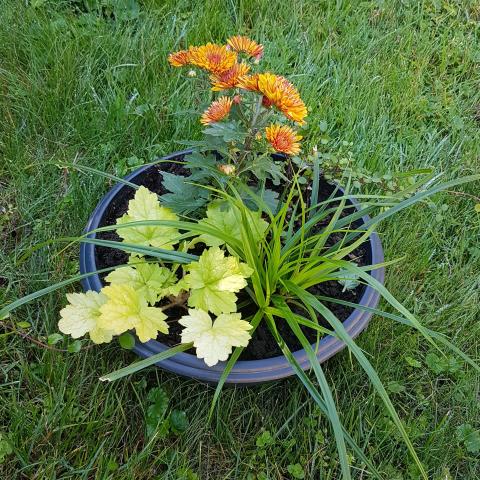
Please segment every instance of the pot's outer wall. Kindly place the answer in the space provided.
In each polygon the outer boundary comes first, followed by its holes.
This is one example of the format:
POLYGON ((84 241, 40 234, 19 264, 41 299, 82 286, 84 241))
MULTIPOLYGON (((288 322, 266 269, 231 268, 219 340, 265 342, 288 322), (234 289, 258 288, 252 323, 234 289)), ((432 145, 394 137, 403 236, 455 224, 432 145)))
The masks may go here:
MULTIPOLYGON (((253 384, 276 380, 295 374, 285 357, 280 356, 261 360, 237 361, 226 381, 227 383, 242 384, 253 384)), ((171 372, 211 383, 218 383, 225 366, 225 362, 221 362, 213 367, 209 367, 200 359, 193 355, 186 353, 178 353, 173 357, 157 363, 158 366, 171 372)), ((92 214, 87 224, 85 231, 92 231, 98 227, 109 204, 125 185, 119 184, 114 187, 103 197, 92 214)), ((355 309, 343 323, 346 330, 352 338, 357 337, 367 326, 372 314, 363 310, 355 309)), ((318 362, 322 363, 344 348, 346 344, 332 336, 326 336, 319 342, 317 353, 318 362)), ((97 270, 95 258, 95 245, 88 243, 81 243, 80 252, 80 270, 81 274, 91 273, 97 270)), ((167 350, 169 347, 155 340, 142 343, 137 340, 133 351, 142 357, 148 357, 167 350)), ((369 240, 371 248, 371 263, 375 265, 384 262, 383 250, 380 239, 376 233, 372 233, 369 240)), ((359 304, 366 307, 375 308, 379 302, 380 294, 371 287, 367 286, 359 304)), ((94 274, 83 279, 82 284, 85 291, 89 290, 100 291, 102 285, 98 275, 94 274)), ((296 360, 305 371, 310 365, 305 351, 301 350, 294 353, 296 360)), ((124 178, 133 183, 136 177, 152 166, 148 165, 136 170, 124 178)), ((383 284, 384 280, 384 267, 370 271, 371 275, 378 281, 383 284)), ((173 153, 159 160, 165 161, 172 160, 190 153, 190 149, 173 153)), ((366 215, 362 220, 366 222, 370 219, 366 215)), ((90 234, 89 238, 94 238, 96 234, 90 234)), ((317 348, 315 343, 312 348, 317 348)))

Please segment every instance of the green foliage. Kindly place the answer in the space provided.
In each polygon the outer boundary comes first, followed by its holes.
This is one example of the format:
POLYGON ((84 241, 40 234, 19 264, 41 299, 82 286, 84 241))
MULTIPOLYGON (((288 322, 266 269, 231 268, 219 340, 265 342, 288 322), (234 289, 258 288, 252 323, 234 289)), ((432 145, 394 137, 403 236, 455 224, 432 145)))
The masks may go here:
POLYGON ((138 18, 140 14, 140 9, 137 0, 103 0, 104 5, 111 8, 115 18, 121 21, 127 21, 134 20, 138 18))
POLYGON ((199 478, 198 474, 194 472, 191 468, 185 467, 186 468, 181 467, 177 472, 177 476, 178 480, 199 480, 199 478))
POLYGON ((178 280, 173 272, 167 268, 155 263, 148 263, 142 258, 132 256, 129 261, 132 266, 121 267, 114 270, 105 277, 106 282, 117 284, 125 284, 131 286, 137 292, 145 298, 150 305, 154 305, 159 300, 169 294, 170 289, 178 280))
MULTIPOLYGON (((99 15, 107 19, 111 19, 115 21, 122 22, 130 21, 138 19, 140 12, 140 8, 137 0, 71 0, 71 3, 77 3, 79 8, 88 12, 99 15)), ((42 0, 36 0, 37 2, 42 0)))
POLYGON ((153 220, 160 221, 175 221, 178 217, 169 209, 160 205, 156 195, 141 185, 135 194, 134 199, 130 200, 127 213, 117 219, 117 225, 124 227, 118 229, 119 236, 127 243, 132 243, 138 245, 152 246, 169 250, 173 249, 173 245, 177 243, 179 234, 177 229, 167 226, 158 226, 154 225, 140 226, 128 226, 130 223, 153 220))
POLYGON ((268 465, 264 460, 270 456, 282 459, 282 462, 276 465, 276 469, 281 469, 288 473, 290 478, 305 478, 305 472, 303 467, 298 461, 295 447, 297 442, 295 438, 278 438, 273 436, 269 430, 263 430, 260 434, 256 436, 255 443, 255 448, 249 460, 250 468, 253 470, 247 478, 258 479, 266 479, 270 478, 268 474, 268 465))
POLYGON ((27 329, 31 327, 31 324, 29 322, 21 321, 17 323, 17 327, 21 328, 22 329, 27 329))
POLYGON ((405 358, 405 362, 411 367, 417 368, 421 368, 422 366, 421 362, 420 362, 414 358, 409 356, 406 356, 405 358))
POLYGON ((301 464, 297 463, 295 464, 291 464, 287 466, 287 471, 291 474, 294 479, 304 479, 305 475, 304 470, 301 464))
POLYGON ((369 191, 379 194, 389 195, 399 193, 411 189, 415 184, 419 177, 431 174, 433 170, 428 168, 403 171, 395 171, 384 173, 383 169, 376 172, 367 170, 366 168, 358 164, 352 153, 353 142, 340 142, 337 152, 323 147, 321 151, 315 151, 312 155, 307 157, 301 164, 305 169, 307 178, 312 174, 311 165, 314 158, 318 158, 323 176, 328 180, 343 187, 350 183, 352 191, 362 192, 369 191))
POLYGON ((122 283, 120 284, 113 284, 102 288, 101 294, 105 295, 108 300, 99 308, 98 326, 105 331, 110 331, 109 342, 112 334, 118 335, 130 330, 135 329, 136 334, 142 343, 157 337, 158 332, 168 333, 168 326, 165 321, 167 317, 160 308, 149 305, 146 299, 141 293, 137 291, 129 284, 122 283))
POLYGON ((184 327, 181 334, 182 343, 187 344, 192 343, 196 350, 197 357, 203 359, 208 366, 216 365, 220 361, 226 361, 231 353, 233 347, 247 347, 251 337, 248 332, 253 327, 246 321, 241 319, 241 313, 220 313, 213 323, 209 314, 205 311, 198 308, 188 310, 188 314, 181 317, 178 323, 184 327))
POLYGON ((158 438, 164 438, 170 434, 179 435, 185 432, 188 427, 188 421, 186 413, 182 410, 174 409, 168 413, 169 398, 165 390, 161 387, 153 387, 148 393, 147 397, 148 405, 145 418, 147 437, 151 437, 154 435, 158 438))
POLYGON ((9 455, 13 453, 13 449, 11 444, 7 438, 0 431, 0 464, 4 462, 4 461, 9 455))
POLYGON ((458 426, 456 430, 458 441, 464 444, 466 449, 469 453, 476 454, 480 453, 480 430, 475 429, 469 424, 463 424, 458 426))
POLYGON ((257 437, 256 442, 256 446, 260 448, 262 448, 267 447, 272 445, 276 442, 275 441, 271 434, 268 430, 265 430, 257 437))
POLYGON ((386 386, 387 390, 392 393, 395 394, 401 393, 405 391, 406 390, 405 386, 401 383, 397 381, 390 381, 386 386))
POLYGON ((48 334, 47 341, 49 345, 55 345, 64 340, 64 336, 58 333, 54 333, 49 335, 48 334))
MULTIPOLYGON (((255 195, 262 199, 266 207, 266 209, 276 214, 278 208, 279 200, 279 193, 273 190, 269 189, 254 189, 253 191, 255 195)), ((246 205, 250 208, 255 208, 254 202, 252 207, 252 203, 249 197, 245 198, 246 205)))
MULTIPOLYGON (((392 382, 385 388, 366 356, 348 334, 343 325, 325 303, 339 301, 329 297, 314 297, 308 290, 311 286, 334 279, 352 281, 351 274, 375 289, 400 313, 401 317, 373 309, 376 313, 396 319, 417 329, 432 345, 436 346, 432 334, 376 280, 350 260, 350 254, 369 237, 373 225, 398 211, 438 192, 470 179, 455 180, 423 190, 410 198, 392 197, 390 209, 384 209, 385 202, 374 195, 364 195, 364 211, 346 211, 348 193, 313 206, 308 217, 300 185, 295 176, 280 209, 275 215, 267 210, 269 222, 261 237, 257 232, 261 218, 252 223, 252 212, 233 185, 228 186, 233 194, 217 192, 240 213, 237 218, 241 226, 238 237, 208 222, 182 221, 168 218, 169 213, 162 211, 163 218, 149 219, 150 209, 156 217, 159 206, 144 189, 129 211, 130 216, 139 218, 140 225, 130 224, 124 228, 167 228, 171 231, 185 231, 184 238, 191 238, 200 233, 212 234, 220 238, 232 255, 225 258, 225 251, 216 246, 206 249, 197 260, 182 267, 186 274, 178 283, 177 293, 188 290, 188 305, 195 308, 180 323, 186 328, 182 334, 182 349, 194 344, 198 355, 210 366, 227 359, 233 345, 238 347, 230 359, 217 389, 216 398, 226 376, 248 339, 243 328, 227 326, 228 322, 249 325, 236 315, 236 293, 246 286, 250 276, 249 295, 259 310, 251 320, 253 330, 263 318, 286 358, 331 424, 337 446, 342 471, 345 478, 350 478, 350 459, 347 453, 346 443, 375 472, 373 467, 357 444, 346 433, 339 417, 330 387, 313 349, 300 326, 312 328, 319 334, 326 332, 316 321, 315 312, 327 320, 337 336, 345 343, 367 374, 384 403, 393 424, 406 444, 422 477, 427 477, 407 432, 387 393, 401 393, 404 389, 403 384, 392 382), (304 373, 276 328, 278 320, 286 322, 305 350, 318 383, 319 390, 304 373), (373 214, 376 208, 381 212, 358 229, 351 229, 350 224, 366 212, 373 214), (293 298, 302 309, 305 316, 293 311, 288 303, 293 298), (327 240, 332 232, 342 232, 342 238, 328 245, 327 240), (290 227, 297 221, 303 227, 296 232, 290 227), (213 326, 208 310, 218 316, 213 326), (323 222, 325 226, 319 231, 313 227, 323 222), (332 210, 328 204, 334 201, 339 202, 332 210)), ((141 342, 155 337, 158 330, 167 333, 166 317, 161 308, 149 306, 145 297, 128 282, 105 286, 100 293, 109 299, 99 307, 98 326, 117 335, 134 327, 141 342)), ((130 244, 131 251, 140 254, 154 253, 165 260, 182 258, 183 253, 153 248, 143 242, 130 244)), ((161 360, 154 357, 106 377, 111 380, 161 360)), ((249 193, 261 212, 262 201, 245 186, 244 191, 249 193)), ((169 417, 162 425, 163 432, 172 427, 169 417)), ((174 262, 172 268, 177 268, 181 262, 174 262)), ((449 362, 446 368, 451 371, 453 367, 449 362)), ((218 213, 212 217, 218 223, 218 213)), ((104 241, 91 239, 92 243, 104 241)), ((178 237, 170 242, 178 243, 178 237)))
POLYGON ((135 346, 135 338, 132 334, 128 332, 125 332, 119 336, 118 339, 119 344, 123 349, 130 350, 135 346))
POLYGON ((171 431, 176 434, 180 434, 186 431, 188 427, 188 420, 185 412, 180 410, 174 409, 170 414, 170 423, 171 431))
MULTIPOLYGON (((212 366, 227 359, 233 347, 246 346, 250 338, 250 325, 236 313, 236 293, 247 285, 247 279, 253 270, 234 255, 225 257, 225 251, 218 248, 228 239, 238 238, 241 234, 239 226, 244 215, 248 222, 250 229, 255 232, 254 242, 262 241, 268 225, 261 217, 260 211, 253 212, 247 209, 241 211, 228 204, 215 203, 210 206, 207 220, 202 219, 196 223, 180 222, 164 205, 160 207, 155 195, 141 186, 129 204, 128 216, 138 221, 120 222, 124 229, 134 229, 135 235, 143 236, 139 242, 127 245, 132 253, 127 265, 112 270, 104 279, 111 284, 97 292, 67 294, 68 304, 61 312, 59 330, 76 338, 88 334, 95 343, 110 342, 114 335, 125 335, 118 339, 123 348, 131 349, 134 345, 134 338, 127 332, 133 329, 141 342, 156 338, 158 332, 168 333, 167 315, 163 311, 175 306, 186 308, 186 304, 194 308, 178 322, 185 327, 181 335, 184 344, 193 343, 199 358, 204 358, 207 365, 212 366), (158 253, 163 258, 162 252, 151 248, 148 244, 156 243, 155 237, 160 232, 167 236, 179 231, 176 227, 184 229, 190 225, 194 226, 205 235, 181 244, 180 249, 189 249, 199 241, 216 245, 206 250, 198 257, 190 255, 195 261, 183 266, 181 273, 177 272, 183 262, 173 262, 170 268, 146 259, 141 255, 158 253), (216 231, 225 236, 221 241, 216 242, 216 231), (214 325, 208 311, 217 315, 214 325), (166 300, 168 296, 169 303, 157 305, 159 301, 166 300)), ((115 246, 115 242, 92 239, 92 243, 115 246)), ((169 254, 169 259, 176 259, 181 253, 176 252, 169 254)), ((81 344, 73 343, 69 350, 81 344)), ((196 235, 187 233, 185 239, 196 235)))
POLYGON ((342 290, 350 290, 356 288, 359 284, 359 278, 358 274, 353 273, 346 269, 339 269, 339 270, 336 276, 338 282, 345 288, 342 290))
MULTIPOLYGON (((229 202, 217 200, 210 203, 206 211, 206 217, 199 221, 199 225, 207 225, 232 238, 241 238, 241 228, 242 220, 240 210, 229 202)), ((253 235, 253 241, 260 242, 263 238, 269 224, 261 218, 261 210, 251 211, 250 210, 245 212, 248 221, 250 225, 250 229, 253 235)), ((211 234, 203 234, 196 238, 209 246, 218 247, 226 243, 223 239, 211 234)))
POLYGON ((459 372, 463 367, 463 363, 457 358, 453 357, 449 355, 439 355, 434 352, 429 352, 425 358, 425 362, 429 369, 436 374, 445 373, 451 374, 455 374, 459 372))
POLYGON ((141 166, 144 162, 144 160, 135 156, 130 157, 121 159, 116 163, 115 168, 115 172, 117 176, 122 177, 126 176, 128 172, 141 166))
POLYGON ((77 353, 81 350, 82 344, 81 340, 75 340, 67 345, 67 351, 70 353, 77 353))
POLYGON ((269 155, 256 155, 251 159, 250 163, 246 166, 244 171, 250 171, 255 176, 257 180, 263 183, 268 179, 271 179, 274 185, 279 185, 281 180, 287 180, 283 172, 285 165, 285 161, 276 161, 269 155))
POLYGON ((166 422, 165 424, 169 400, 168 396, 163 388, 159 387, 155 387, 148 392, 147 401, 151 404, 147 407, 146 416, 146 420, 147 436, 150 437, 158 430, 161 435, 166 435, 169 427, 165 428, 166 422))
POLYGON ((60 319, 58 327, 61 332, 72 336, 72 338, 78 338, 88 333, 92 341, 98 343, 109 342, 112 338, 112 333, 110 328, 103 328, 100 324, 100 315, 101 317, 100 307, 107 302, 107 297, 101 293, 89 291, 83 294, 77 293, 67 294, 68 305, 60 311, 60 319))
POLYGON ((206 136, 219 137, 226 143, 233 142, 244 142, 247 133, 239 122, 230 122, 213 123, 207 128, 202 131, 206 136))
POLYGON ((192 175, 186 177, 166 172, 162 173, 163 181, 163 186, 170 192, 160 196, 160 200, 163 205, 170 208, 176 213, 185 215, 196 211, 202 207, 207 203, 210 193, 208 190, 194 183, 201 182, 206 176, 192 175))

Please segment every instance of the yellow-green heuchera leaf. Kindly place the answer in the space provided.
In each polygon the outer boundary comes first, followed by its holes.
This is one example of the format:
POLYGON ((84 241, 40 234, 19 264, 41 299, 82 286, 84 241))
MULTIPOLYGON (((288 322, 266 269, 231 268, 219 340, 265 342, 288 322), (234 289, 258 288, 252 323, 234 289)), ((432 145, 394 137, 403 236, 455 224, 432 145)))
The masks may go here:
POLYGON ((107 275, 106 280, 112 284, 128 284, 136 291, 145 298, 150 305, 154 305, 157 301, 165 296, 170 294, 170 287, 174 285, 177 281, 175 274, 166 267, 162 267, 156 263, 148 263, 142 257, 132 256, 128 262, 132 265, 118 268, 107 275))
POLYGON ((184 278, 185 282, 191 290, 188 302, 189 306, 212 312, 216 315, 224 313, 236 312, 236 302, 237 298, 235 294, 247 285, 246 279, 254 272, 248 265, 241 263, 237 257, 231 256, 225 257, 224 251, 217 247, 211 247, 203 252, 198 261, 187 265, 185 269, 189 272, 184 278))
POLYGON ((71 335, 74 338, 79 338, 88 333, 91 339, 95 343, 105 343, 111 341, 114 332, 109 328, 99 326, 100 308, 107 302, 108 298, 103 294, 92 291, 88 291, 85 293, 69 293, 66 295, 69 302, 67 306, 60 311, 61 318, 58 324, 59 329, 62 333, 71 335))
MULTIPOLYGON (((152 220, 166 220, 175 221, 179 219, 169 208, 161 206, 158 201, 156 193, 150 192, 146 187, 142 186, 136 192, 134 199, 130 200, 127 213, 117 220, 117 225, 121 225, 130 222, 152 220)), ((145 246, 151 246, 171 250, 176 243, 179 233, 176 228, 164 226, 131 226, 133 227, 118 228, 117 233, 125 242, 145 246)))
MULTIPOLYGON (((241 231, 242 217, 239 209, 231 203, 220 200, 217 200, 210 203, 207 209, 206 214, 207 218, 201 219, 198 223, 215 227, 226 234, 237 239, 241 239, 241 231)), ((262 239, 268 226, 267 222, 261 218, 261 212, 245 209, 250 229, 255 241, 258 242, 262 239)), ((209 246, 220 246, 225 243, 222 239, 208 234, 203 234, 198 237, 198 241, 202 241, 209 246)))
POLYGON ((192 342, 196 350, 196 354, 198 358, 203 358, 208 367, 216 364, 220 361, 225 361, 232 351, 232 347, 247 346, 251 337, 248 332, 252 327, 247 321, 241 320, 241 313, 231 313, 219 315, 214 322, 206 311, 199 309, 189 309, 189 315, 183 316, 178 322, 185 327, 181 333, 182 343, 187 343, 192 342))
POLYGON ((137 335, 141 342, 156 338, 159 332, 168 333, 168 324, 164 321, 167 317, 160 308, 148 306, 146 299, 136 291, 131 285, 125 284, 113 284, 102 289, 102 292, 109 300, 100 307, 101 314, 98 322, 101 327, 113 330, 116 335, 120 334, 128 330, 135 329, 137 335))

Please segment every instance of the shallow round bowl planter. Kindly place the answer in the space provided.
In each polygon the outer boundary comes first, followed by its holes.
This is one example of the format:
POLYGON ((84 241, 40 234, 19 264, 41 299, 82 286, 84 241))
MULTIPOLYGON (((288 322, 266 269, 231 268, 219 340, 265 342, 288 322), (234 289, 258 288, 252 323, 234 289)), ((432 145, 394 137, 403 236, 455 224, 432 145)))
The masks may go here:
MULTIPOLYGON (((227 383, 244 384, 254 384, 275 380, 294 375, 294 371, 283 356, 258 360, 241 360, 237 361, 226 381, 227 383)), ((225 363, 221 362, 213 367, 208 367, 204 361, 189 353, 178 353, 173 357, 157 363, 159 367, 177 374, 212 383, 218 382, 224 369, 225 363)), ((86 226, 86 232, 91 231, 101 226, 103 217, 109 205, 124 188, 131 188, 124 184, 117 184, 103 197, 92 214, 86 226)), ((352 338, 357 337, 367 326, 372 314, 364 310, 355 309, 343 323, 346 330, 352 338)), ((317 358, 320 363, 325 361, 344 348, 344 343, 335 337, 327 335, 319 343, 317 351, 317 358)), ((80 249, 80 272, 83 274, 97 271, 95 250, 96 246, 89 243, 82 243, 80 249)), ((149 357, 171 348, 153 339, 143 344, 137 338, 133 351, 141 357, 149 357)), ((369 260, 372 265, 384 262, 383 251, 379 236, 374 232, 369 239, 369 260)), ((366 307, 375 308, 379 301, 380 294, 368 285, 358 303, 366 307)), ((84 290, 100 291, 103 285, 97 273, 83 279, 82 284, 84 290)), ((294 352, 295 358, 304 370, 311 367, 304 349, 294 352)), ((158 160, 163 161, 181 161, 190 150, 173 153, 158 160)), ((136 170, 124 178, 132 183, 151 166, 147 165, 136 170)), ((384 268, 379 268, 371 271, 371 275, 380 282, 384 282, 384 268)), ((365 215, 363 222, 368 221, 369 217, 365 215)), ((317 344, 312 346, 317 349, 317 344)), ((96 236, 92 233, 90 237, 96 236)))

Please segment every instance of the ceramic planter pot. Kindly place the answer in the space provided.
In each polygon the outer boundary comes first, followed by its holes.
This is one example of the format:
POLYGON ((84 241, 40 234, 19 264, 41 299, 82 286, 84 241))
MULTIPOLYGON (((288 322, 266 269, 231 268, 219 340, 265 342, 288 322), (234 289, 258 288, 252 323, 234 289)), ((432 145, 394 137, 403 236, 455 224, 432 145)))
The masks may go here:
MULTIPOLYGON (((276 380, 293 375, 294 371, 283 356, 259 360, 237 361, 227 379, 227 383, 242 384, 253 384, 276 380)), ((217 383, 226 363, 221 362, 212 367, 208 367, 204 361, 189 353, 179 353, 175 356, 156 364, 161 368, 180 375, 211 383, 217 383)), ((100 227, 104 215, 109 205, 122 190, 129 187, 123 184, 117 184, 103 197, 92 214, 86 226, 86 231, 90 231, 100 227)), ((372 314, 363 310, 355 309, 343 323, 348 334, 353 338, 357 337, 367 326, 372 314)), ((344 343, 333 336, 325 336, 319 343, 317 351, 317 358, 320 363, 325 361, 344 348, 344 343)), ((96 246, 89 243, 82 243, 80 249, 80 271, 83 274, 97 271, 95 250, 96 246)), ((140 356, 145 358, 167 350, 169 347, 155 340, 142 343, 137 340, 133 351, 140 356)), ((371 264, 377 264, 384 261, 383 250, 379 236, 374 232, 369 238, 369 259, 371 264)), ((363 306, 374 308, 378 305, 380 294, 367 285, 358 303, 363 306)), ((83 279, 82 284, 84 290, 100 291, 102 284, 99 276, 95 274, 83 279)), ((308 369, 310 365, 304 349, 294 352, 295 358, 304 370, 308 369)), ((134 171, 125 178, 132 183, 151 166, 144 166, 134 171)), ((180 159, 191 152, 187 150, 173 153, 160 159, 164 161, 180 159)), ((384 268, 379 268, 371 271, 371 275, 380 282, 384 282, 384 268)), ((364 216, 363 222, 369 221, 369 216, 364 216)))

